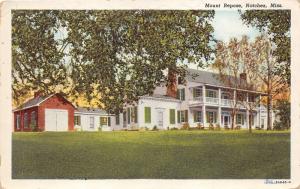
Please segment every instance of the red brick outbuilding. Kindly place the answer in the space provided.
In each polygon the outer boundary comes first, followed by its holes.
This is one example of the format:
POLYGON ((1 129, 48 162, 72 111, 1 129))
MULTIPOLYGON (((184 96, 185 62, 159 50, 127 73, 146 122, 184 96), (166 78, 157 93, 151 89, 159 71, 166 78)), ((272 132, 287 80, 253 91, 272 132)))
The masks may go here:
POLYGON ((71 103, 59 93, 54 94, 50 95, 41 95, 36 93, 34 97, 26 102, 14 111, 14 131, 72 131, 74 128, 74 112, 75 108, 73 104, 71 103))

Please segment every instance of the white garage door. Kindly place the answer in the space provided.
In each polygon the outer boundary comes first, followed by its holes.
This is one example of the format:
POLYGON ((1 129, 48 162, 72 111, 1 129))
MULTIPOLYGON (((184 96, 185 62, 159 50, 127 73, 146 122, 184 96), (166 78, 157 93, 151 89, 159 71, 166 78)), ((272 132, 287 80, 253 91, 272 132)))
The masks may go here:
POLYGON ((68 131, 68 112, 67 110, 53 109, 45 109, 45 130, 48 131, 68 131))

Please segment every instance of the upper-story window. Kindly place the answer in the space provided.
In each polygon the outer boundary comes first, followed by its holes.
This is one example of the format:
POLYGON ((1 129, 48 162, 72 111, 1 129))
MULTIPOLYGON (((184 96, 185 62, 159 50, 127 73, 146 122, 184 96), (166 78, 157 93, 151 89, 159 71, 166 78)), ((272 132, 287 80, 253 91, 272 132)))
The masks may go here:
POLYGON ((193 95, 194 99, 196 97, 201 97, 202 95, 202 89, 200 88, 193 88, 193 95))
POLYGON ((206 96, 208 97, 215 98, 217 97, 217 92, 213 90, 207 90, 206 96))
POLYGON ((178 85, 183 85, 184 83, 184 81, 182 77, 178 77, 178 85))
POLYGON ((185 90, 183 87, 182 89, 178 89, 177 92, 177 98, 181 100, 185 100, 185 90))

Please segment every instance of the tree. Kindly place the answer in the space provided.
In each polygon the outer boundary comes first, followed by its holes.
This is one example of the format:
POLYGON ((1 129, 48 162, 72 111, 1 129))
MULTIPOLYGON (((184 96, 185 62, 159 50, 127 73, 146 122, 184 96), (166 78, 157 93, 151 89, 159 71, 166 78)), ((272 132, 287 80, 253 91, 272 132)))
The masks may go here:
POLYGON ((180 65, 179 63, 185 62, 194 63, 199 66, 203 66, 203 61, 209 59, 210 55, 213 51, 208 43, 213 39, 212 36, 213 29, 211 23, 214 13, 213 11, 183 11, 131 10, 120 10, 116 11, 106 10, 100 11, 65 11, 60 14, 69 36, 65 39, 70 43, 70 48, 71 64, 72 68, 71 77, 73 81, 73 95, 78 95, 84 93, 88 99, 94 98, 93 93, 100 94, 105 109, 115 112, 122 109, 123 104, 134 102, 140 96, 152 93, 156 86, 165 81, 168 86, 172 86, 176 80, 176 75, 184 75, 186 64, 180 65), (169 74, 164 74, 166 70, 169 74))
POLYGON ((249 132, 252 132, 252 118, 254 117, 254 113, 260 101, 257 100, 257 96, 256 92, 261 86, 262 82, 259 81, 258 72, 259 65, 258 63, 257 48, 255 48, 255 43, 250 43, 247 36, 243 36, 241 40, 234 38, 231 39, 227 45, 221 41, 217 43, 216 54, 216 59, 213 65, 214 69, 218 70, 219 73, 218 78, 228 89, 224 89, 230 97, 230 101, 232 123, 231 128, 233 129, 235 126, 235 118, 241 107, 245 107, 249 113, 251 118, 250 121, 247 113, 247 117, 249 128, 249 132), (247 100, 251 99, 250 102, 247 100))
POLYGON ((248 10, 243 12, 240 11, 241 17, 245 24, 250 25, 257 27, 261 31, 266 32, 271 42, 267 41, 262 47, 263 48, 261 52, 265 54, 265 60, 263 60, 264 70, 261 75, 262 79, 266 83, 267 101, 267 112, 268 116, 267 123, 267 128, 272 130, 272 107, 273 99, 279 92, 275 90, 281 89, 285 89, 289 90, 290 86, 290 27, 291 23, 289 10, 248 10))
POLYGON ((242 72, 241 67, 241 63, 240 58, 241 60, 240 47, 241 49, 240 43, 236 38, 232 38, 227 45, 221 41, 218 42, 216 46, 216 60, 211 66, 219 72, 218 78, 227 88, 223 89, 229 97, 228 101, 231 108, 230 112, 232 121, 231 122, 231 129, 234 129, 236 121, 236 115, 240 108, 238 101, 236 100, 237 96, 237 91, 240 87, 240 75, 242 72))
POLYGON ((267 32, 268 36, 276 48, 271 54, 277 59, 276 70, 276 74, 281 76, 285 81, 287 83, 290 85, 290 59, 291 61, 290 54, 290 38, 291 16, 291 10, 248 10, 244 11, 239 11, 242 19, 246 25, 251 25, 258 28, 262 32, 267 32))
POLYGON ((17 10, 16 10, 12 11, 12 82, 13 97, 17 102, 17 106, 21 101, 23 96, 27 96, 32 91, 42 91, 47 94, 60 91, 60 88, 67 85, 66 76, 66 66, 63 60, 65 46, 65 42, 56 39, 55 35, 59 28, 58 15, 58 11, 17 10))
POLYGON ((289 129, 291 125, 290 114, 291 109, 291 105, 289 101, 287 100, 279 100, 276 105, 276 116, 280 117, 279 118, 279 121, 275 121, 276 123, 274 127, 274 129, 289 129), (277 128, 276 126, 277 123, 277 128))

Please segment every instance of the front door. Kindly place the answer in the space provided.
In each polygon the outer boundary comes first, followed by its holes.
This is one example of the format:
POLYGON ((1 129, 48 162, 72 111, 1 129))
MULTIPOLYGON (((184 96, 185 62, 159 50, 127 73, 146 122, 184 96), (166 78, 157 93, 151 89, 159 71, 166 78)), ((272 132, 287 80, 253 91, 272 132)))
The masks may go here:
POLYGON ((224 115, 224 126, 229 126, 230 122, 230 116, 226 115, 224 115))
POLYGON ((157 119, 158 124, 158 128, 163 129, 163 125, 164 127, 163 122, 163 116, 164 118, 163 111, 162 110, 158 110, 157 115, 157 117, 158 121, 157 119))

